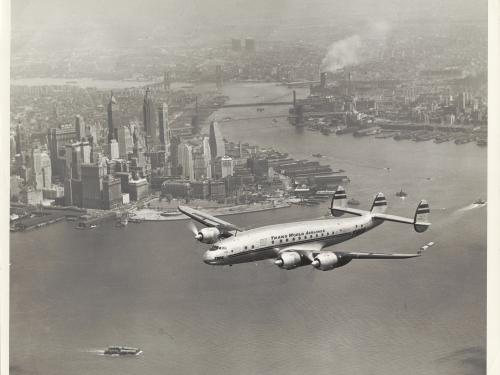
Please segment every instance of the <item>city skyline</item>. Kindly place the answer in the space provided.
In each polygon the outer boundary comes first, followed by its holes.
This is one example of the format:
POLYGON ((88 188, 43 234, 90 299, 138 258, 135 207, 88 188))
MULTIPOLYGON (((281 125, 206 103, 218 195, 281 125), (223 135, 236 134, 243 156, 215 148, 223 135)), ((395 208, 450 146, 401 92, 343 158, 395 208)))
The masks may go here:
MULTIPOLYGON (((485 373, 487 365, 487 233, 496 198, 488 194, 487 160, 497 151, 491 140, 496 133, 489 62, 488 1, 355 0, 347 4, 339 0, 279 1, 180 0, 39 2, 22 0, 11 3, 10 110, 9 145, 11 291, 10 364, 13 375, 34 372, 62 374, 85 368, 94 373, 276 373, 328 373, 334 367, 343 372, 397 374, 409 367, 423 373, 485 373), (365 210, 373 192, 382 192, 393 213, 400 216, 425 198, 432 209, 432 225, 421 239, 388 224, 386 233, 371 233, 334 250, 353 254, 367 248, 374 253, 408 253, 424 243, 437 242, 434 250, 419 262, 357 264, 329 273, 277 270, 274 262, 254 262, 221 269, 204 268, 197 251, 214 243, 196 243, 202 222, 189 224, 177 206, 188 206, 235 223, 242 230, 292 221, 336 220, 327 210, 340 185, 351 193, 342 204, 349 213, 365 210), (109 343, 130 346, 142 355, 125 363, 121 359, 102 361, 109 343)), ((217 242, 228 233, 207 228, 217 242)), ((277 254, 302 250, 275 247, 277 254)))

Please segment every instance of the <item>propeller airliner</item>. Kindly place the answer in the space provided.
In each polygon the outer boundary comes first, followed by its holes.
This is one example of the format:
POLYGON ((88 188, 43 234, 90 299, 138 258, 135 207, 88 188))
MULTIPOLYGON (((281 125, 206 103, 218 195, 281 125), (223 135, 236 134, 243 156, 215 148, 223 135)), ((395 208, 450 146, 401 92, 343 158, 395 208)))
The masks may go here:
POLYGON ((423 246, 415 253, 404 254, 400 253, 356 252, 335 251, 322 249, 354 238, 388 221, 413 225, 415 231, 420 233, 426 231, 431 224, 428 220, 430 211, 428 203, 424 200, 420 201, 412 218, 385 214, 387 203, 385 196, 381 193, 376 194, 370 211, 351 208, 347 206, 347 196, 343 187, 339 186, 332 197, 330 208, 332 217, 322 219, 272 225, 246 230, 241 229, 230 223, 198 210, 180 205, 178 209, 193 220, 207 226, 199 231, 192 222, 191 228, 197 241, 213 245, 203 254, 203 262, 212 265, 229 265, 273 259, 276 266, 287 270, 309 265, 319 270, 326 271, 344 266, 354 259, 402 259, 418 257, 434 243, 430 242, 423 246), (345 214, 350 214, 355 217, 338 218, 345 214))

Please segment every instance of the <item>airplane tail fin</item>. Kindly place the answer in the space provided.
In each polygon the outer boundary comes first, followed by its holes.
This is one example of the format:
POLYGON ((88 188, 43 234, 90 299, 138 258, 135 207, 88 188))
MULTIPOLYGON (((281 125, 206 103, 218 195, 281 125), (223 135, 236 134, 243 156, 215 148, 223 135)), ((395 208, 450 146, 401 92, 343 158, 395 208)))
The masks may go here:
POLYGON ((338 186, 332 198, 331 205, 331 212, 333 216, 337 217, 342 216, 345 212, 346 207, 347 209, 347 197, 345 189, 341 186, 338 186))
POLYGON ((371 209, 371 213, 374 214, 382 214, 386 212, 387 208, 387 202, 385 197, 383 193, 378 193, 375 197, 371 209))
POLYGON ((429 217, 430 211, 429 205, 426 200, 421 200, 418 206, 417 207, 414 218, 414 227, 415 231, 420 233, 426 231, 430 225, 429 221, 429 217))

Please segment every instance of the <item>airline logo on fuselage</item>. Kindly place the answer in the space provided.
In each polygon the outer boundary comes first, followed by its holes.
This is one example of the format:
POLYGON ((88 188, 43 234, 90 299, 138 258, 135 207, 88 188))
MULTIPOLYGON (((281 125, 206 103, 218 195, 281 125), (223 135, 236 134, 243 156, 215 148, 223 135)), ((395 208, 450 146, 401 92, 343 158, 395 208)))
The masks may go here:
POLYGON ((309 231, 303 232, 294 232, 282 235, 276 236, 271 236, 271 240, 283 239, 309 235, 317 234, 321 233, 325 233, 326 232, 325 228, 320 230, 309 231))

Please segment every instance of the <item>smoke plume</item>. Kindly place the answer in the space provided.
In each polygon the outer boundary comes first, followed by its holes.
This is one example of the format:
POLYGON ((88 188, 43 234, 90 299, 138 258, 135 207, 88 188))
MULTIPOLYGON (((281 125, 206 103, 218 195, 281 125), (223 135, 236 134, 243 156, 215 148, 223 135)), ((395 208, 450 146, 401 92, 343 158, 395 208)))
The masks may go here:
POLYGON ((359 54, 362 44, 361 37, 358 35, 354 35, 333 43, 329 46, 327 54, 322 61, 322 71, 328 71, 333 72, 348 65, 353 65, 359 63, 359 54))
POLYGON ((379 48, 384 48, 387 36, 391 29, 390 25, 384 21, 378 21, 368 24, 362 32, 333 43, 328 47, 328 51, 321 64, 321 71, 327 71, 334 72, 345 67, 345 66, 359 64, 363 58, 363 49, 369 48, 373 48, 375 42, 379 48))

